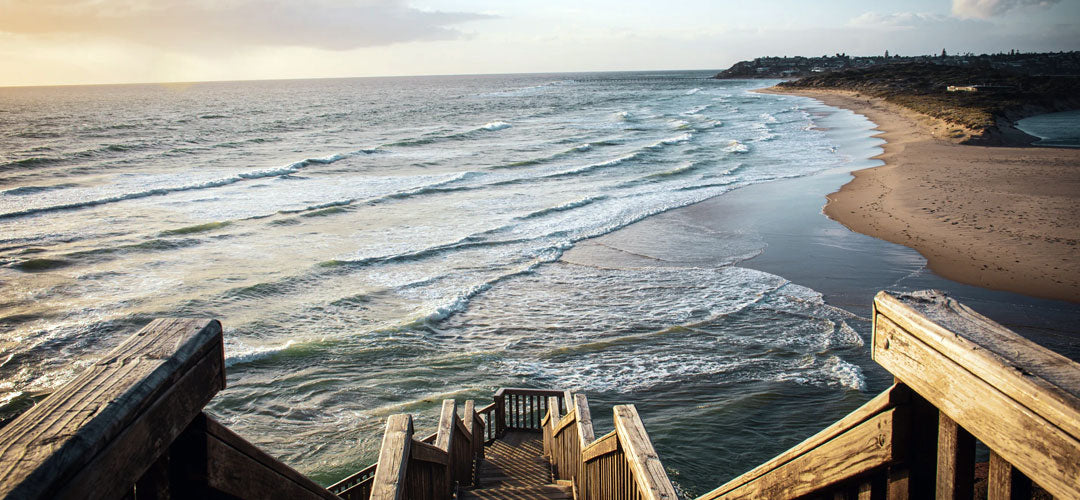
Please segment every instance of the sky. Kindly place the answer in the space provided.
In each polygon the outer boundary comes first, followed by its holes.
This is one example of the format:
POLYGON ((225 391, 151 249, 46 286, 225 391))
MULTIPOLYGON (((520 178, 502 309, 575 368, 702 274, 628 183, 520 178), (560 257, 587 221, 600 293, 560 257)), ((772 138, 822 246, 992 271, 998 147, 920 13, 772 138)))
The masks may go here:
POLYGON ((1080 0, 773 0, 739 1, 717 0, 275 0, 0 0, 0 86, 456 74, 695 69, 721 70, 740 60, 772 55, 807 56, 841 53, 852 55, 916 54, 975 52, 1080 50, 1080 0))

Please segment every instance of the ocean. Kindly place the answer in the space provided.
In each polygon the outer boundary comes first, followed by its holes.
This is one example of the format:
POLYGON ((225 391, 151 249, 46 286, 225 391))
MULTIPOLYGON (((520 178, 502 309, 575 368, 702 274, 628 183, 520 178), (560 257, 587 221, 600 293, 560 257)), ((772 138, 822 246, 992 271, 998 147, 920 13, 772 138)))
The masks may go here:
POLYGON ((1080 112, 1075 110, 1037 115, 1019 120, 1015 126, 1022 131, 1038 138, 1034 145, 1039 146, 1079 148, 1080 144, 1080 112))
POLYGON ((569 249, 647 218, 755 184, 848 168, 876 153, 871 123, 804 98, 751 93, 773 81, 713 81, 705 71, 380 78, 0 89, 0 403, 16 403, 57 388, 156 316, 213 317, 224 324, 228 383, 207 411, 249 440, 326 485, 374 461, 387 415, 404 412, 416 414, 418 433, 433 429, 442 398, 474 399, 483 406, 499 386, 583 390, 590 398, 598 436, 611 428, 610 406, 635 403, 674 482, 686 494, 703 493, 817 431, 892 382, 868 357, 869 318, 828 304, 820 292, 739 264, 765 251, 758 235, 735 231, 702 244, 694 227, 650 233, 585 263, 562 258, 569 249), (672 260, 632 250, 664 243, 672 260))

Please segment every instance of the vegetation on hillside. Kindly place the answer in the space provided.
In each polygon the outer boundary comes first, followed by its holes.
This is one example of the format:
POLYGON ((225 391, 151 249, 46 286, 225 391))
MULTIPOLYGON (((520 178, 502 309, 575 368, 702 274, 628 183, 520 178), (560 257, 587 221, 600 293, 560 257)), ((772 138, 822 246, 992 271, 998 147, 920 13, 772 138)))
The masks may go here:
POLYGON ((815 88, 849 90, 880 98, 915 111, 966 127, 984 135, 991 135, 1001 126, 1008 126, 1017 119, 1035 114, 1080 108, 1080 76, 1035 76, 986 67, 960 67, 921 63, 904 63, 829 72, 779 84, 783 88, 815 88), (975 92, 949 92, 948 86, 988 85, 975 92))

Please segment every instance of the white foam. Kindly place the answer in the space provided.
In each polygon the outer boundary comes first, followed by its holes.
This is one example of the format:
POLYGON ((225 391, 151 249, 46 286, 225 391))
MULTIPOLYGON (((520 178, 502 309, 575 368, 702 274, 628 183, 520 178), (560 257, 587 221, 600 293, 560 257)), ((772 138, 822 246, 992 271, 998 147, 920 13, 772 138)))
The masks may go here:
POLYGON ((707 104, 703 105, 697 106, 680 114, 685 115, 695 115, 700 113, 710 108, 712 105, 707 104))
POLYGON ((230 339, 225 342, 226 354, 225 358, 226 368, 241 363, 248 363, 286 351, 298 343, 294 340, 290 339, 283 343, 275 345, 263 346, 248 346, 242 342, 230 339))
POLYGON ((731 140, 728 144, 723 150, 730 153, 745 153, 749 152, 749 147, 742 143, 737 140, 731 140))
POLYGON ((480 127, 482 129, 488 131, 494 131, 506 129, 512 127, 509 123, 501 121, 496 121, 487 123, 480 127))
POLYGON ((663 147, 687 142, 693 139, 693 134, 689 132, 677 136, 663 139, 647 147, 647 149, 655 150, 663 147))

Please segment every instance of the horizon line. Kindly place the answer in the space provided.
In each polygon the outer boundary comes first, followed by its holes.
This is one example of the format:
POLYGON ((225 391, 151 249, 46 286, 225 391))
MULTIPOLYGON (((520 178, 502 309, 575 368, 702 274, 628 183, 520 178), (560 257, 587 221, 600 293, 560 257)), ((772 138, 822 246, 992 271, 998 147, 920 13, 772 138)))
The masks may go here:
MULTIPOLYGON (((96 86, 157 85, 190 85, 208 83, 234 83, 247 82, 321 80, 344 79, 424 77, 506 76, 519 75, 602 73, 660 72, 671 71, 723 71, 723 69, 681 68, 673 69, 631 69, 609 70, 551 71, 521 72, 463 73, 429 74, 413 74, 350 76, 288 77, 280 78, 245 78, 210 80, 141 81, 117 82, 30 84, 0 84, 0 89, 96 86)), ((742 59, 728 66, 728 68, 740 62, 763 58, 794 58, 798 57, 811 58, 822 57, 815 55, 810 56, 794 55, 765 55, 747 59, 742 59)), ((950 56, 969 55, 979 56, 1009 54, 1004 50, 997 52, 985 52, 981 54, 960 51, 954 52, 950 56)), ((1016 54, 1046 54, 1076 52, 1075 50, 1060 50, 1056 51, 1017 51, 1016 54)), ((831 55, 824 53, 823 57, 832 57, 842 54, 849 57, 882 57, 882 54, 868 55, 852 55, 845 52, 838 52, 831 55)), ((940 57, 932 53, 899 57, 940 57)))
POLYGON ((96 86, 158 85, 191 85, 209 83, 230 83, 286 81, 363 79, 392 78, 414 78, 489 76, 540 75, 548 74, 555 75, 597 73, 637 73, 660 72, 718 72, 723 70, 713 69, 654 69, 598 70, 564 71, 510 72, 478 73, 417 74, 350 76, 288 77, 282 78, 251 78, 208 80, 147 81, 119 82, 36 84, 28 84, 0 85, 0 89, 96 86))

